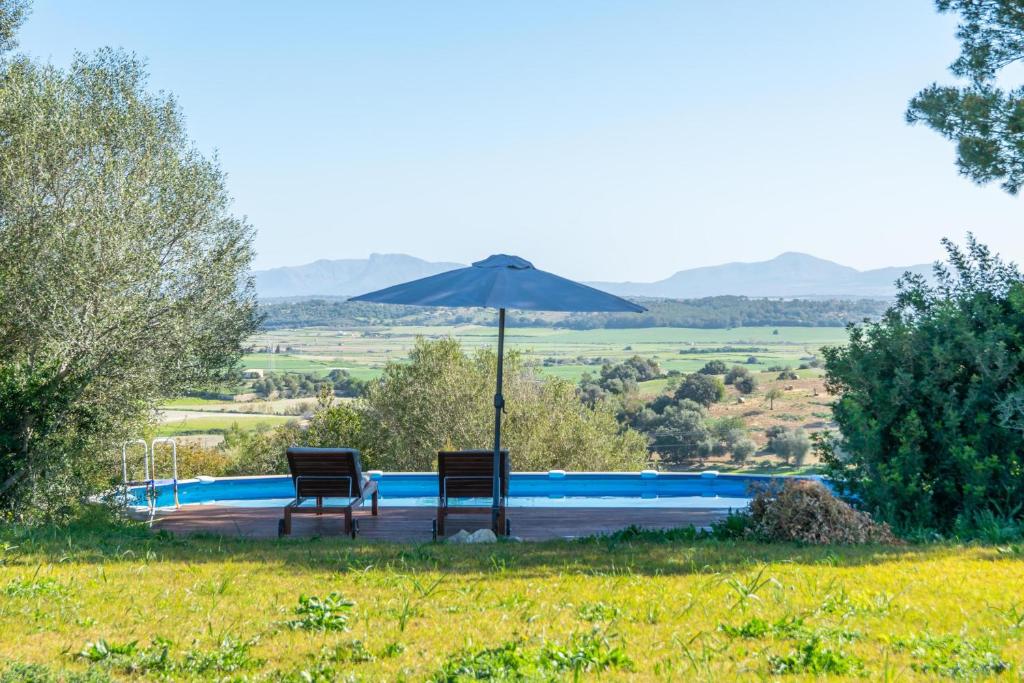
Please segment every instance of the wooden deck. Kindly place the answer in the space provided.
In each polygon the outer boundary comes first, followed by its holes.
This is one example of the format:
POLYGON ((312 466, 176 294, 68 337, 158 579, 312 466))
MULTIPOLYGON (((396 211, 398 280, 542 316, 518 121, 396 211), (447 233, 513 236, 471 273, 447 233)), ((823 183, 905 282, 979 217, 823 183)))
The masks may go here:
MULTIPOLYGON (((728 511, 723 509, 621 508, 509 508, 512 534, 525 540, 535 541, 576 537, 613 532, 631 525, 649 528, 704 527, 726 516, 728 511)), ((282 515, 280 508, 248 508, 208 505, 188 505, 179 510, 163 513, 153 522, 153 528, 180 534, 204 533, 249 538, 276 538, 278 522, 282 515)), ((431 540, 435 509, 431 507, 382 507, 379 516, 373 518, 368 509, 356 511, 355 517, 359 522, 359 539, 401 542, 422 542, 431 540)), ((342 517, 337 515, 320 517, 306 516, 293 518, 293 537, 336 536, 344 538, 342 517)), ((489 526, 489 515, 465 515, 449 517, 449 534, 465 529, 471 531, 489 526)))

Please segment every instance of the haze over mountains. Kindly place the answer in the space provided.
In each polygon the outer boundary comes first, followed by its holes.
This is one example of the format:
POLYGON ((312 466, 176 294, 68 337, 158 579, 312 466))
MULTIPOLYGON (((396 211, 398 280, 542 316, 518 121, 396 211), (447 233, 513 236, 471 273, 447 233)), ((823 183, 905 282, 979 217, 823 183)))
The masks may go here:
MULTIPOLYGON (((722 295, 758 297, 816 298, 820 297, 857 298, 888 298, 895 294, 894 281, 906 271, 928 275, 931 271, 931 264, 884 268, 862 271, 803 253, 787 252, 767 261, 744 263, 739 262, 682 270, 665 279, 648 283, 620 282, 592 282, 588 284, 619 295, 673 298, 697 298, 722 295)), ((254 272, 257 294, 262 298, 330 296, 352 296, 460 267, 458 263, 430 262, 403 254, 373 254, 367 259, 319 260, 309 264, 254 272)))

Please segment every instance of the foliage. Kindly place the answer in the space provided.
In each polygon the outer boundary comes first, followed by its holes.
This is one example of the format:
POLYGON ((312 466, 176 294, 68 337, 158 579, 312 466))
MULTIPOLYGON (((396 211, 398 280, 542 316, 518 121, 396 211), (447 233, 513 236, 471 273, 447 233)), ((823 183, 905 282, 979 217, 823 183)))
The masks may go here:
MULTIPOLYGON (((560 327, 579 330, 666 327, 687 327, 709 329, 761 326, 842 327, 850 322, 877 317, 886 308, 886 302, 873 300, 775 300, 729 296, 695 299, 643 299, 642 304, 649 309, 645 314, 581 313, 565 316, 540 316, 533 314, 509 312, 508 325, 560 327)), ((470 309, 455 309, 384 305, 319 298, 260 302, 260 309, 266 316, 266 326, 271 329, 311 327, 356 328, 387 326, 471 324, 489 326, 495 325, 493 312, 470 309)))
POLYGON ((317 396, 325 389, 331 390, 338 397, 354 397, 360 395, 366 383, 353 377, 346 369, 334 368, 325 378, 312 373, 267 373, 264 377, 253 382, 253 392, 265 396, 275 395, 285 398, 293 398, 317 396))
POLYGON ((772 485, 758 492, 750 504, 751 534, 760 539, 772 541, 792 541, 817 544, 842 543, 894 543, 896 539, 886 524, 875 523, 866 513, 858 511, 832 495, 826 487, 816 480, 786 479, 782 486, 772 485))
POLYGON ((746 368, 740 365, 734 365, 725 372, 723 379, 724 384, 731 385, 735 383, 735 381, 742 378, 751 376, 751 372, 746 368))
POLYGON ((756 390, 758 385, 755 377, 751 374, 747 374, 747 375, 739 377, 734 381, 733 385, 740 394, 751 394, 756 390))
POLYGON ((938 636, 926 633, 924 634, 896 639, 894 643, 897 649, 908 651, 914 660, 911 666, 917 672, 961 679, 969 679, 1001 673, 1008 670, 1011 666, 991 644, 983 641, 975 641, 961 636, 951 635, 938 636))
POLYGON ((764 392, 763 399, 769 406, 769 410, 773 410, 775 402, 784 396, 784 391, 779 387, 770 387, 764 392))
POLYGON ((756 453, 757 447, 755 442, 748 438, 744 438, 735 442, 730 449, 733 461, 739 464, 745 463, 750 457, 756 453))
POLYGON ((685 376, 676 391, 674 396, 676 400, 690 400, 706 407, 723 399, 725 395, 725 387, 719 378, 698 373, 694 373, 685 376))
POLYGON ((630 394, 636 392, 638 383, 662 377, 662 371, 656 360, 635 355, 620 363, 616 364, 606 363, 602 366, 599 377, 595 379, 588 373, 584 373, 579 384, 579 394, 584 403, 591 406, 613 394, 630 394))
MULTIPOLYGON (((720 360, 713 360, 706 363, 698 372, 698 373, 706 375, 725 375, 727 372, 727 368, 724 362, 720 360)), ((730 383, 727 378, 726 383, 730 383)))
POLYGON ((834 482, 882 519, 901 527, 921 527, 948 531, 959 521, 967 524, 987 511, 1019 520, 1024 506, 1024 287, 1019 273, 970 237, 966 251, 945 240, 950 266, 936 264, 934 287, 916 276, 902 279, 898 299, 881 321, 852 328, 849 346, 826 348, 826 386, 839 397, 833 411, 842 436, 823 445, 823 456, 834 482))
MULTIPOLYGON (((356 408, 361 417, 362 443, 373 444, 372 466, 394 470, 430 470, 436 467, 436 452, 443 448, 489 448, 493 442, 493 400, 496 354, 486 349, 467 356, 457 341, 450 339, 434 341, 418 339, 406 363, 388 363, 381 378, 371 383, 356 408)), ((503 445, 510 449, 515 470, 543 470, 553 468, 592 470, 636 470, 647 460, 644 438, 631 430, 620 428, 610 407, 602 404, 590 407, 581 403, 572 384, 556 378, 539 378, 533 368, 523 367, 519 354, 511 353, 505 358, 503 445)))
POLYGON ((12 49, 17 45, 15 36, 18 29, 25 19, 29 10, 29 0, 0 0, 0 56, 12 49))
POLYGON ((676 401, 672 396, 661 396, 645 404, 635 404, 619 414, 619 419, 632 428, 645 434, 651 447, 661 453, 664 459, 676 462, 709 456, 714 446, 711 432, 707 424, 707 413, 704 407, 690 400, 676 401))
POLYGON ((958 168, 963 175, 980 184, 1001 180, 1004 190, 1016 195, 1024 181, 1024 88, 1019 87, 1008 91, 997 86, 999 74, 1007 67, 1024 58, 1024 13, 1018 0, 935 0, 939 12, 958 12, 961 17, 957 32, 962 51, 950 69, 955 76, 968 79, 970 84, 961 87, 930 85, 911 100, 906 116, 908 123, 923 122, 946 138, 956 143, 958 168))
POLYGON ((860 674, 863 670, 865 664, 860 658, 851 655, 829 644, 822 637, 812 636, 801 639, 795 648, 783 656, 769 656, 769 668, 772 673, 778 675, 787 674, 842 675, 860 674))
POLYGON ((323 598, 312 596, 301 595, 298 600, 299 604, 295 609, 296 618, 287 622, 289 628, 318 631, 342 631, 347 630, 351 611, 354 603, 335 591, 323 598))
POLYGON ((4 64, 0 97, 0 365, 0 514, 18 517, 59 515, 98 487, 112 469, 112 448, 140 428, 157 398, 208 385, 239 357, 241 341, 253 332, 257 321, 251 284, 246 277, 252 255, 252 228, 231 214, 222 171, 195 150, 185 134, 182 116, 171 97, 146 93, 146 73, 137 58, 104 49, 92 56, 78 56, 67 71, 19 58, 4 64))
POLYGON ((609 669, 631 670, 634 665, 622 646, 596 633, 573 635, 565 645, 549 642, 542 643, 540 647, 528 648, 520 641, 507 642, 495 647, 463 651, 446 661, 439 670, 430 680, 434 683, 455 683, 475 680, 510 681, 559 680, 563 674, 571 673, 577 676, 585 672, 600 672, 609 669))
POLYGON ((789 428, 781 426, 774 426, 765 431, 768 438, 767 449, 780 456, 787 462, 791 460, 798 465, 802 465, 807 454, 811 447, 811 440, 802 428, 789 428))

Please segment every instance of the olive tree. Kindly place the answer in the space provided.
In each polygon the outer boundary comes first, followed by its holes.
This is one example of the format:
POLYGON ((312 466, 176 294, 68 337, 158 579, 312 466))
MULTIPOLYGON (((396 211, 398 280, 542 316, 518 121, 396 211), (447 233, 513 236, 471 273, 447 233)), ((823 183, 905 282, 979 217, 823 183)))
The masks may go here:
MULTIPOLYGON (((389 362, 381 378, 369 383, 363 398, 355 404, 360 418, 359 439, 371 446, 368 465, 393 470, 430 470, 436 466, 436 452, 441 449, 490 448, 493 443, 493 400, 496 354, 488 349, 467 355, 455 339, 429 341, 418 338, 406 363, 389 362)), ((601 402, 590 408, 578 399, 575 386, 565 380, 538 377, 533 369, 524 367, 517 352, 506 356, 504 393, 507 405, 503 428, 503 445, 511 450, 514 467, 519 470, 566 469, 637 469, 647 460, 645 438, 634 430, 620 428, 610 407, 601 402)))
POLYGON ((224 175, 216 163, 200 154, 186 136, 181 114, 172 97, 147 93, 145 68, 135 57, 103 49, 92 56, 78 55, 67 70, 17 57, 4 65, 0 90, 0 510, 58 512, 51 500, 72 501, 86 493, 106 466, 100 457, 141 425, 157 399, 213 382, 236 361, 243 340, 256 329, 255 300, 248 272, 252 254, 252 228, 230 213, 224 175))
POLYGON ((23 22, 27 15, 29 6, 27 0, 0 0, 0 56, 17 45, 15 37, 17 30, 23 22))

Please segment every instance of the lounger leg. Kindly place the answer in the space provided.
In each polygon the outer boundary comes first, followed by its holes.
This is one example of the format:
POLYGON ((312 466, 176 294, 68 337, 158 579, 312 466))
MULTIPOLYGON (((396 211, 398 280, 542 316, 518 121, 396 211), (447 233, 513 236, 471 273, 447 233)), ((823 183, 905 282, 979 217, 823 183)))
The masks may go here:
POLYGON ((502 535, 505 533, 506 523, 506 513, 505 508, 500 508, 498 515, 498 529, 494 530, 496 535, 502 535))
POLYGON ((372 495, 372 515, 377 517, 378 513, 378 492, 375 490, 372 495))
POLYGON ((318 496, 316 504, 318 509, 316 513, 317 516, 323 516, 323 498, 318 496))
POLYGON ((345 525, 344 529, 346 534, 351 534, 352 528, 352 510, 350 506, 349 508, 345 508, 344 513, 345 525))
POLYGON ((442 507, 438 507, 437 514, 437 529, 439 537, 444 537, 445 533, 445 509, 442 507))
POLYGON ((283 533, 290 536, 292 528, 291 519, 292 513, 291 508, 287 507, 284 510, 284 524, 283 533))

